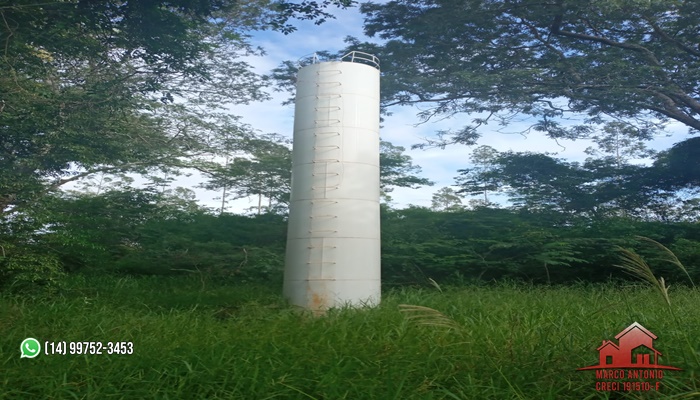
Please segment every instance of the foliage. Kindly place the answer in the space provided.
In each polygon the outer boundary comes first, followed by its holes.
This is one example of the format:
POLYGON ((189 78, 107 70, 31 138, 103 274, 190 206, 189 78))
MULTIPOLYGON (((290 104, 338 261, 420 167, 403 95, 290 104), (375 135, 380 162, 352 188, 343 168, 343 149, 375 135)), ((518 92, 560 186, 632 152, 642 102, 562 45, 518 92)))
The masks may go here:
POLYGON ((693 188, 697 189, 700 185, 700 152, 700 138, 691 138, 679 143, 677 143, 668 150, 659 155, 654 164, 659 172, 653 177, 658 180, 660 186, 669 190, 689 188, 693 188))
POLYGON ((29 248, 24 248, 6 244, 0 243, 0 292, 6 292, 25 295, 41 292, 50 294, 55 292, 61 287, 65 272, 61 264, 54 254, 38 254, 29 248))
MULTIPOLYGON (((286 213, 291 189, 292 152, 289 146, 289 141, 277 135, 273 135, 254 136, 238 141, 236 150, 241 152, 241 156, 229 158, 231 153, 227 154, 224 164, 209 167, 205 174, 211 179, 200 186, 212 190, 222 189, 222 213, 229 197, 234 199, 258 195, 257 215, 261 214, 263 208, 262 197, 268 198, 265 212, 286 213)), ((394 145, 386 141, 380 141, 380 186, 383 196, 388 197, 387 194, 397 187, 417 188, 423 185, 432 185, 431 181, 418 175, 421 171, 420 167, 413 164, 412 158, 404 153, 405 148, 394 145)))
POLYGON ((214 215, 202 213, 191 215, 186 219, 155 220, 145 225, 139 230, 143 237, 139 242, 139 247, 123 258, 116 260, 111 267, 120 273, 170 275, 189 271, 203 274, 210 277, 238 282, 261 281, 281 281, 284 262, 284 248, 286 241, 286 224, 281 216, 273 214, 264 214, 257 216, 244 216, 228 214, 214 215))
POLYGON ((175 97, 195 100, 204 105, 223 101, 242 102, 261 97, 262 80, 250 71, 248 65, 234 60, 253 51, 239 33, 251 27, 252 22, 243 20, 238 24, 218 25, 214 17, 224 15, 232 17, 242 10, 232 2, 222 1, 128 2, 58 2, 37 4, 33 2, 22 1, 0 9, 4 23, 1 27, 4 45, 0 74, 0 88, 5 95, 0 106, 0 213, 28 206, 45 194, 69 182, 96 172, 138 171, 170 164, 188 153, 197 142, 184 127, 187 121, 167 119, 175 97))
POLYGON ((204 160, 220 154, 218 137, 228 136, 230 141, 247 129, 236 118, 216 111, 231 103, 239 104, 268 97, 262 90, 267 84, 242 57, 262 53, 249 44, 247 32, 263 29, 294 30, 290 23, 294 18, 309 19, 319 23, 330 16, 326 7, 351 7, 352 1, 339 0, 315 2, 201 0, 151 1, 133 2, 119 1, 103 2, 83 1, 40 3, 23 0, 0 8, 0 32, 4 50, 0 58, 0 91, 4 94, 0 107, 0 216, 27 206, 44 195, 68 183, 95 173, 151 172, 156 170, 192 167, 205 170, 208 165, 204 160))
MULTIPOLYGON (((667 285, 664 277, 657 278, 651 268, 643 258, 633 251, 619 247, 621 264, 617 266, 629 274, 649 283, 652 287, 658 291, 667 304, 669 313, 676 324, 677 328, 682 329, 683 325, 671 304, 669 293, 670 285, 667 285)), ((675 266, 685 273, 688 278, 693 289, 696 287, 691 277, 686 268, 672 251, 660 243, 649 238, 639 236, 637 239, 656 248, 665 257, 661 259, 675 266)), ((696 364, 700 364, 700 354, 694 350, 693 339, 686 333, 682 335, 687 346, 688 353, 693 357, 696 364)))
MULTIPOLYGON (((291 160, 289 145, 277 135, 258 135, 238 117, 229 115, 226 106, 265 98, 266 79, 255 74, 243 57, 261 53, 249 44, 247 33, 258 28, 293 32, 292 18, 321 21, 333 15, 327 10, 354 5, 348 0, 238 2, 223 0, 125 2, 61 1, 41 4, 24 0, 0 7, 0 31, 4 50, 0 56, 0 247, 0 278, 5 286, 52 285, 67 270, 152 275, 189 274, 201 279, 244 282, 280 280, 283 263, 291 160), (205 186, 222 192, 218 217, 196 205, 192 192, 184 189, 165 190, 166 184, 189 167, 211 179, 205 186), (236 216, 225 213, 227 199, 258 195, 257 216, 236 216), (66 183, 100 177, 87 192, 59 192, 66 183), (138 174, 150 181, 144 189, 130 189, 129 174, 138 174)), ((516 279, 551 283, 617 278, 615 245, 634 249, 633 235, 645 234, 672 250, 694 280, 699 272, 697 219, 700 203, 693 198, 698 186, 698 141, 691 138, 656 156, 652 166, 630 165, 632 158, 653 156, 644 145, 667 120, 677 120, 697 130, 698 57, 693 34, 700 10, 692 1, 640 2, 634 0, 540 3, 529 0, 422 1, 363 4, 367 31, 388 41, 365 46, 381 57, 384 83, 383 105, 433 103, 423 118, 465 112, 478 113, 472 125, 459 131, 439 133, 455 142, 474 143, 478 126, 496 119, 506 123, 514 111, 535 116, 538 121, 530 129, 545 131, 553 138, 593 138, 599 147, 588 151, 599 158, 575 164, 541 154, 496 151, 483 145, 472 154, 473 167, 463 171, 458 183, 465 193, 485 196, 482 205, 466 210, 457 194, 444 188, 435 195, 433 210, 417 207, 397 211, 382 206, 383 279, 388 284, 409 284, 466 279, 516 279), (511 209, 490 208, 489 194, 506 192, 517 206, 511 209), (562 117, 586 115, 583 126, 562 121, 562 117)), ((381 187, 385 197, 393 188, 431 185, 402 147, 381 141, 381 187)), ((659 270, 673 280, 679 271, 659 270)))
POLYGON ((96 277, 71 276, 60 298, 41 301, 0 296, 0 368, 4 372, 0 395, 5 398, 179 398, 183 399, 222 398, 412 399, 578 399, 596 397, 594 374, 574 371, 598 361, 596 346, 636 320, 662 338, 653 344, 663 353, 664 361, 684 371, 664 373, 661 393, 647 392, 643 398, 691 397, 700 390, 697 374, 700 366, 692 353, 700 351, 697 339, 688 347, 681 342, 683 334, 694 335, 700 325, 696 309, 700 296, 696 290, 672 287, 673 307, 679 318, 680 326, 669 317, 668 306, 654 300, 646 287, 627 285, 577 285, 573 287, 536 287, 509 283, 455 287, 443 286, 443 290, 403 288, 384 292, 381 306, 370 309, 339 309, 317 318, 285 306, 278 287, 209 282, 203 287, 197 277, 96 277), (132 355, 39 356, 35 360, 20 359, 18 345, 28 336, 44 341, 102 341, 133 342, 132 355), (400 304, 415 304, 423 319, 407 321, 400 304), (419 322, 446 323, 459 329, 443 330, 423 325, 419 322), (442 311, 431 318, 429 309, 442 311))
POLYGON ((355 38, 350 44, 376 54, 382 61, 384 106, 424 103, 434 106, 420 114, 423 118, 468 113, 475 116, 471 124, 455 132, 445 132, 450 137, 437 144, 454 143, 472 144, 479 136, 477 128, 495 120, 505 124, 517 113, 534 116, 537 120, 529 129, 546 132, 552 138, 576 138, 589 135, 594 125, 617 120, 634 123, 642 130, 656 129, 661 121, 676 120, 694 130, 700 129, 698 93, 700 56, 695 29, 700 22, 700 9, 694 0, 665 1, 655 0, 578 1, 494 0, 399 0, 390 2, 362 4, 361 10, 365 15, 365 34, 383 40, 381 44, 361 43, 355 38), (565 120, 574 117, 586 119, 583 124, 565 120))
MULTIPOLYGON (((27 262, 26 269, 37 270, 39 263, 31 260, 55 260, 62 270, 91 272, 97 274, 179 275, 189 274, 207 281, 211 279, 238 282, 279 282, 282 277, 287 225, 285 216, 266 213, 254 216, 224 214, 214 215, 197 207, 187 191, 161 192, 152 188, 139 190, 109 189, 98 194, 70 193, 63 197, 46 196, 32 213, 20 214, 2 227, 2 245, 17 262, 27 262)), ((700 266, 697 242, 700 238, 700 229, 696 223, 678 222, 640 221, 628 217, 610 216, 594 219, 543 209, 538 211, 477 207, 473 209, 454 208, 440 212, 417 206, 395 211, 384 204, 381 208, 382 278, 385 285, 425 284, 430 279, 443 283, 471 280, 516 279, 542 283, 561 283, 579 280, 598 281, 627 278, 612 266, 617 263, 616 245, 635 250, 645 257, 655 256, 634 240, 635 234, 648 236, 674 251, 692 279, 700 279, 700 266)), ((677 270, 660 263, 657 271, 668 280, 688 282, 677 270)))
POLYGON ((654 137, 654 131, 647 129, 641 129, 631 124, 618 121, 614 121, 606 124, 600 131, 595 131, 590 135, 590 139, 594 141, 598 148, 588 147, 585 152, 591 155, 596 155, 603 158, 611 158, 614 162, 614 166, 619 169, 624 165, 628 163, 630 159, 644 159, 654 155, 654 151, 648 149, 645 142, 652 140, 654 137))
POLYGON ((328 7, 332 6, 345 9, 356 4, 355 0, 322 0, 321 2, 304 0, 300 2, 279 1, 275 3, 277 13, 272 20, 272 27, 279 30, 284 33, 288 34, 295 31, 296 27, 287 23, 291 18, 295 18, 303 20, 313 20, 315 24, 319 25, 329 19, 335 19, 334 15, 326 11, 328 7))
MULTIPOLYGON (((700 272, 695 243, 700 237, 697 223, 640 222, 629 218, 610 217, 592 221, 582 217, 577 218, 549 211, 534 211, 482 208, 461 211, 437 212, 415 206, 402 210, 393 210, 383 207, 382 212, 382 277, 385 284, 425 284, 429 278, 441 283, 463 280, 517 279, 543 283, 559 283, 577 281, 604 281, 611 278, 622 279, 628 278, 612 266, 619 262, 616 246, 637 249, 644 255, 653 256, 634 239, 635 235, 650 235, 678 253, 680 259, 687 267, 689 274, 696 280, 700 272)), ((657 270, 670 280, 689 282, 679 269, 669 269, 662 266, 657 270)))
POLYGON ((412 159, 409 155, 404 154, 405 148, 400 146, 396 146, 389 142, 381 140, 380 145, 380 189, 384 195, 389 193, 396 187, 416 188, 427 185, 428 186, 433 185, 433 182, 426 178, 422 178, 417 175, 421 172, 421 167, 413 164, 412 159))
POLYGON ((215 216, 198 207, 187 191, 158 192, 151 189, 108 190, 100 194, 73 193, 59 198, 45 197, 41 203, 43 214, 35 214, 34 227, 7 237, 15 247, 22 246, 28 253, 27 257, 47 257, 58 262, 62 269, 100 274, 112 273, 172 275, 190 271, 216 277, 240 281, 262 280, 273 281, 281 277, 285 243, 286 225, 282 217, 266 214, 255 218, 226 214, 215 216))
POLYGON ((436 211, 454 211, 463 209, 463 207, 460 196, 458 194, 455 190, 449 187, 443 187, 434 193, 431 200, 431 210, 436 211))
POLYGON ((243 154, 238 157, 229 158, 231 153, 227 154, 224 165, 213 168, 208 171, 209 180, 200 186, 210 190, 222 189, 222 207, 219 212, 224 212, 224 206, 229 198, 234 199, 255 196, 259 198, 257 214, 262 214, 262 198, 265 197, 269 200, 265 211, 273 213, 274 207, 286 209, 291 189, 291 176, 292 154, 288 141, 277 135, 267 135, 262 137, 254 137, 239 141, 238 148, 243 154))
POLYGON ((477 195, 484 194, 484 203, 489 203, 488 196, 489 192, 497 192, 500 188, 499 178, 490 176, 486 178, 486 172, 493 170, 496 166, 497 158, 499 154, 497 150, 490 146, 479 146, 473 150, 470 159, 473 166, 468 169, 458 170, 460 177, 456 178, 456 183, 463 188, 459 193, 468 193, 472 195, 477 195))
MULTIPOLYGON (((27 272, 52 267, 55 259, 70 268, 82 268, 103 261, 108 263, 133 252, 140 240, 138 229, 148 220, 183 217, 161 213, 163 201, 190 195, 184 191, 166 199, 155 192, 132 190, 125 185, 105 193, 98 187, 96 197, 76 195, 63 199, 59 189, 68 183, 101 174, 102 182, 118 177, 125 181, 128 173, 146 176, 157 186, 159 173, 171 177, 190 167, 206 172, 218 166, 211 160, 239 148, 252 137, 249 127, 225 110, 226 106, 267 98, 265 80, 242 58, 263 53, 248 43, 248 31, 266 29, 294 30, 290 23, 294 18, 309 19, 319 23, 331 15, 325 9, 332 6, 347 7, 353 2, 343 0, 316 2, 202 0, 146 1, 69 1, 41 2, 22 0, 0 6, 0 40, 3 50, 0 54, 0 115, 0 240, 30 253, 3 264, 10 269, 25 261, 27 272)), ((181 198, 164 207, 173 212, 183 205, 194 211, 190 199, 181 198)))
POLYGON ((462 188, 460 192, 474 195, 484 193, 487 189, 507 194, 515 207, 520 207, 532 210, 552 210, 574 216, 584 216, 590 218, 601 218, 618 215, 650 220, 678 221, 697 218, 690 208, 680 208, 687 194, 670 191, 673 187, 670 182, 674 176, 687 182, 686 178, 670 173, 670 167, 659 162, 649 167, 625 163, 616 158, 588 159, 585 163, 570 162, 540 153, 510 151, 501 153, 495 152, 491 153, 488 163, 481 166, 459 170, 460 175, 456 180, 462 188))

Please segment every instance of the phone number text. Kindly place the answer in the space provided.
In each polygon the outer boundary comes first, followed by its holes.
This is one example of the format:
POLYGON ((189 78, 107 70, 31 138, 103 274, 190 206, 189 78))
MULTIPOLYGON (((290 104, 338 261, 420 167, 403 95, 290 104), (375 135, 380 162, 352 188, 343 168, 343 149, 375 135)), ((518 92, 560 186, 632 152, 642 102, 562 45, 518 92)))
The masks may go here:
POLYGON ((45 355, 102 355, 104 354, 111 355, 115 354, 120 355, 133 355, 134 347, 132 342, 83 342, 61 341, 51 342, 46 340, 44 348, 45 355))

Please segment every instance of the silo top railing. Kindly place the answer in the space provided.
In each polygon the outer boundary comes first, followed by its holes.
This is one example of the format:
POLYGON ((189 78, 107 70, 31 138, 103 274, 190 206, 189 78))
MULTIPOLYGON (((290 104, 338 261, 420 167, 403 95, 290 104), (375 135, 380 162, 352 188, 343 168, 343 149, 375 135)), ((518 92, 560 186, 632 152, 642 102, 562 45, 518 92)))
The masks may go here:
MULTIPOLYGON (((352 51, 340 57, 339 61, 359 63, 371 66, 380 70, 380 63, 377 57, 368 53, 357 51, 352 51)), ((297 67, 300 68, 313 64, 326 61, 333 61, 333 60, 320 56, 316 53, 303 57, 297 61, 297 67)))
POLYGON ((363 52, 357 51, 352 51, 341 57, 341 61, 347 61, 365 64, 372 66, 379 69, 380 67, 379 59, 375 56, 371 54, 363 52))

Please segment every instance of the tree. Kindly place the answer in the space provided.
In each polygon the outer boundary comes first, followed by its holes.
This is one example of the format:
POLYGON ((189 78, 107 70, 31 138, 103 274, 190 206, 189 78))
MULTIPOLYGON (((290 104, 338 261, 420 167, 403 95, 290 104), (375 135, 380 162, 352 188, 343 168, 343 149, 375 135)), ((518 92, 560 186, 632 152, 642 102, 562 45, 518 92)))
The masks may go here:
POLYGON ((418 188, 424 185, 430 186, 435 184, 428 179, 419 177, 417 174, 421 172, 421 167, 413 164, 411 157, 403 153, 406 149, 400 146, 396 146, 389 142, 385 141, 380 141, 380 187, 383 197, 392 191, 394 187, 418 188))
MULTIPOLYGON (((229 141, 246 136, 246 128, 236 118, 219 111, 228 104, 247 102, 267 97, 263 90, 267 83, 241 57, 262 53, 248 44, 246 32, 257 29, 293 30, 288 21, 296 17, 318 21, 329 16, 325 8, 332 5, 345 6, 352 2, 340 0, 312 2, 208 0, 97 1, 83 0, 43 2, 20 0, 0 5, 0 196, 0 283, 13 281, 12 274, 26 281, 45 275, 51 280, 59 268, 54 250, 82 245, 84 237, 67 228, 79 222, 90 226, 90 216, 64 222, 65 210, 72 204, 144 204, 144 208, 132 207, 135 225, 153 207, 138 190, 102 191, 96 201, 79 199, 74 203, 59 201, 63 185, 97 174, 122 175, 127 173, 172 175, 185 168, 206 169, 221 151, 216 145, 221 132, 227 132, 229 141), (56 233, 54 246, 39 235, 53 228, 69 234, 56 233)), ((182 198, 169 205, 162 190, 155 206, 192 207, 191 198, 182 198)), ((105 240, 119 237, 122 232, 110 232, 112 225, 101 220, 105 240)), ((99 207, 86 209, 99 221, 99 207)), ((189 197, 192 193, 182 192, 170 194, 189 197)), ((129 234, 132 227, 122 223, 129 234)))
POLYGON ((532 0, 398 0, 384 3, 364 3, 360 9, 365 15, 365 33, 386 41, 380 45, 350 41, 353 46, 361 45, 382 60, 383 88, 383 106, 430 103, 435 106, 421 114, 426 119, 436 115, 475 114, 474 122, 439 143, 473 143, 478 137, 476 128, 497 118, 503 123, 517 113, 532 115, 538 120, 530 129, 546 132, 551 138, 577 138, 591 133, 592 125, 617 119, 636 122, 645 129, 667 120, 679 121, 694 131, 700 130, 700 50, 697 45, 696 27, 700 24, 700 5, 695 0, 594 0, 590 1, 558 0, 547 2, 532 0), (572 124, 561 119, 579 115, 586 116, 585 124, 572 124))
POLYGON ((651 179, 657 179, 659 183, 662 187, 670 190, 687 189, 692 188, 697 189, 700 185, 700 138, 692 138, 676 144, 670 149, 660 154, 655 163, 658 173, 651 179))
POLYGON ((262 81, 247 69, 247 65, 234 61, 238 54, 249 52, 250 46, 237 34, 250 27, 244 24, 224 27, 212 20, 217 15, 233 15, 239 11, 232 2, 179 0, 166 2, 92 2, 88 1, 39 3, 22 1, 0 8, 4 52, 0 56, 0 91, 4 93, 0 111, 0 213, 16 211, 66 183, 94 173, 136 171, 168 164, 184 156, 196 141, 175 121, 165 118, 175 96, 184 99, 195 97, 204 102, 215 102, 228 89, 228 101, 246 101, 260 96, 262 81), (223 70, 238 78, 221 78, 223 70), (235 90, 245 82, 247 90, 235 90), (222 58, 233 60, 227 67, 222 58))
POLYGON ((500 189, 497 177, 487 178, 484 172, 491 170, 494 166, 499 154, 497 150, 490 146, 480 146, 473 150, 469 160, 474 164, 474 167, 460 170, 460 177, 456 178, 456 183, 463 188, 460 192, 475 195, 484 194, 483 204, 489 204, 488 193, 497 191, 500 189))
POLYGON ((647 158, 655 154, 654 150, 649 150, 644 143, 654 138, 654 131, 647 129, 641 129, 631 124, 618 121, 614 121, 607 124, 602 130, 593 132, 589 137, 596 143, 597 149, 592 147, 586 148, 586 153, 595 156, 610 158, 616 167, 620 168, 631 159, 636 158, 647 158))
POLYGON ((216 154, 216 150, 209 146, 207 134, 220 128, 214 126, 223 119, 212 111, 231 103, 242 103, 267 97, 262 90, 267 83, 240 57, 260 53, 247 42, 246 31, 269 28, 292 31, 289 21, 295 17, 320 22, 330 16, 325 10, 329 6, 347 7, 353 3, 345 0, 293 3, 282 1, 182 0, 126 1, 120 0, 101 2, 84 0, 44 2, 21 0, 0 7, 0 36, 4 50, 0 54, 0 153, 0 215, 18 211, 65 184, 96 173, 144 172, 152 169, 200 167, 200 156, 216 154))
POLYGON ((225 164, 209 170, 210 180, 200 186, 210 190, 217 190, 222 189, 222 206, 219 212, 224 213, 226 201, 229 197, 235 199, 253 196, 258 196, 257 214, 261 214, 263 207, 262 200, 264 196, 268 199, 267 212, 273 211, 273 207, 285 209, 289 202, 289 195, 291 191, 291 178, 292 154, 289 145, 289 141, 277 135, 272 134, 248 139, 239 143, 240 156, 231 159, 226 158, 225 164))
POLYGON ((288 23, 289 19, 296 18, 306 20, 313 20, 317 25, 322 23, 329 19, 336 18, 325 10, 330 6, 334 6, 343 9, 345 9, 357 3, 353 0, 323 0, 320 4, 316 1, 304 0, 300 2, 294 2, 280 1, 275 4, 277 12, 272 19, 272 26, 286 34, 293 32, 297 29, 288 23))
MULTIPOLYGON (((291 190, 291 178, 292 152, 289 146, 289 141, 275 134, 251 138, 240 142, 238 149, 242 152, 240 156, 235 157, 222 166, 209 167, 205 174, 211 179, 201 186, 211 190, 227 189, 225 193, 234 199, 252 196, 258 196, 257 214, 261 213, 263 207, 262 202, 263 197, 268 199, 267 210, 284 211, 289 202, 289 197, 291 190)), ((415 175, 421 172, 421 168, 413 163, 411 157, 404 154, 405 148, 381 140, 380 153, 380 188, 384 196, 396 187, 418 188, 422 185, 432 185, 432 181, 415 175)))
POLYGON ((431 210, 436 211, 454 211, 463 209, 463 207, 461 199, 455 190, 449 187, 443 187, 434 193, 432 197, 431 204, 431 210))
POLYGON ((475 171, 467 169, 458 171, 469 179, 457 179, 463 184, 463 193, 476 194, 483 192, 483 187, 500 188, 508 194, 516 206, 522 206, 534 210, 554 209, 560 211, 573 212, 580 212, 591 211, 593 207, 590 189, 583 184, 590 180, 589 172, 576 163, 568 163, 543 154, 506 152, 493 157, 490 162, 490 167, 475 171))
POLYGON ((668 151, 653 166, 619 164, 613 159, 588 159, 585 163, 569 162, 544 154, 510 151, 497 154, 492 158, 488 167, 481 169, 462 169, 456 180, 461 187, 460 193, 480 194, 484 185, 489 185, 508 195, 516 208, 544 211, 555 211, 571 217, 578 216, 594 219, 623 216, 647 220, 687 220, 689 215, 683 216, 679 214, 680 207, 690 210, 694 209, 693 202, 685 200, 683 194, 676 191, 680 182, 688 183, 688 175, 670 174, 668 151))

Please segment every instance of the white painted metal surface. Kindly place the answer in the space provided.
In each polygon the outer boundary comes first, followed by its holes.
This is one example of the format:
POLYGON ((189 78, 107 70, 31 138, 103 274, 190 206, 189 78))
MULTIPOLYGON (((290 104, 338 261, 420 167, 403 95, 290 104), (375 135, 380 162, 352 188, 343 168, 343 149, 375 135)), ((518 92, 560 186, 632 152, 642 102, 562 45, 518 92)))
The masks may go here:
POLYGON ((379 304, 381 292, 379 190, 379 72, 376 57, 353 51, 340 61, 314 63, 301 68, 298 73, 294 129, 292 186, 284 279, 284 294, 292 304, 316 311, 347 305, 355 306, 379 304))

